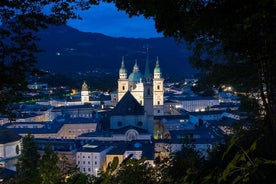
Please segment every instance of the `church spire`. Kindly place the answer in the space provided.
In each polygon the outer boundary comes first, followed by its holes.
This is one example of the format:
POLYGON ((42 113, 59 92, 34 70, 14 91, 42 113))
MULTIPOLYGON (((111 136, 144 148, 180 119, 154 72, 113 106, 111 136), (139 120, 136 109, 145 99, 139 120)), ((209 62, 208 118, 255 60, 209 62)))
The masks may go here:
POLYGON ((139 68, 137 62, 137 58, 135 61, 135 64, 133 68, 133 72, 138 72, 139 70, 139 68))
POLYGON ((154 69, 154 78, 160 78, 161 76, 161 70, 159 65, 159 61, 158 56, 156 60, 156 65, 154 69))
POLYGON ((145 71, 144 75, 146 82, 150 82, 150 81, 152 77, 151 72, 150 74, 150 70, 149 55, 149 48, 147 48, 147 54, 145 66, 145 71))
POLYGON ((127 75, 127 71, 125 67, 124 60, 124 56, 122 56, 122 58, 121 67, 119 71, 119 75, 120 79, 126 79, 127 75))

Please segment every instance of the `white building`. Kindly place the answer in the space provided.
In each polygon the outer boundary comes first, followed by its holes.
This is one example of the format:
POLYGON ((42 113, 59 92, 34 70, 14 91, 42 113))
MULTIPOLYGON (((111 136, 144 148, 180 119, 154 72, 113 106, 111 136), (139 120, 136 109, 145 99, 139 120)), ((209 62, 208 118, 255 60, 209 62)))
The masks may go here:
POLYGON ((151 105, 153 105, 154 111, 154 115, 163 115, 164 113, 164 88, 163 86, 164 80, 162 77, 161 68, 160 70, 159 61, 157 57, 156 63, 153 74, 153 77, 150 72, 149 63, 149 59, 147 56, 147 59, 145 67, 145 71, 144 75, 141 73, 138 65, 136 60, 134 67, 133 66, 133 71, 127 78, 127 71, 125 67, 124 61, 123 57, 122 60, 121 67, 119 71, 118 88, 117 102, 119 102, 126 93, 128 91, 132 92, 131 93, 139 103, 143 106, 150 105, 145 103, 145 100, 146 96, 153 96, 153 101, 151 105))
POLYGON ((207 109, 205 108, 210 108, 210 107, 215 105, 219 105, 219 99, 211 97, 200 97, 196 96, 198 97, 188 97, 182 98, 184 97, 178 98, 173 99, 173 101, 177 102, 182 105, 180 106, 187 111, 192 112, 197 111, 201 111, 207 109))
POLYGON ((21 153, 21 149, 22 137, 14 133, 12 130, 4 128, 5 127, 0 127, 0 168, 7 168, 11 170, 16 170, 16 166, 15 166, 17 158, 21 153))
POLYGON ((92 175, 97 177, 100 172, 103 168, 103 164, 105 163, 105 159, 107 152, 111 150, 112 148, 112 146, 106 146, 102 145, 102 146, 97 145, 93 145, 87 144, 88 145, 84 145, 81 150, 77 151, 76 156, 76 164, 82 173, 84 173, 92 175))

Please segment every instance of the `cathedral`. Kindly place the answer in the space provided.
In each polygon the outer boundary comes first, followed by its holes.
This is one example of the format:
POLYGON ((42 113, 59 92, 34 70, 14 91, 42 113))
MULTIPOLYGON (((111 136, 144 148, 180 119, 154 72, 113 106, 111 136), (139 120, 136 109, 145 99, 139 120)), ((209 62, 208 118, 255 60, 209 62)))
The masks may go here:
MULTIPOLYGON (((119 102, 125 94, 129 91, 133 96, 140 104, 140 105, 145 107, 145 110, 151 111, 149 107, 152 107, 154 117, 155 116, 164 115, 164 90, 163 86, 164 80, 161 75, 161 71, 158 58, 157 58, 155 67, 152 75, 150 72, 149 62, 149 58, 147 54, 147 57, 145 67, 144 76, 140 71, 139 67, 136 60, 135 62, 132 73, 131 72, 127 78, 127 71, 125 67, 124 57, 122 58, 121 67, 119 70, 118 89, 117 102, 119 102)), ((150 113, 149 111, 145 113, 150 113)))

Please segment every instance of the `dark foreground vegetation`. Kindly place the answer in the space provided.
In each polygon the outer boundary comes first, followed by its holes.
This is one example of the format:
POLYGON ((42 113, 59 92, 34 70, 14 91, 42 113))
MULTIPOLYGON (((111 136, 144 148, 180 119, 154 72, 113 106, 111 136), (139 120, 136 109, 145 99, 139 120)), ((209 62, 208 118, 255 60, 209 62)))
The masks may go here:
MULTIPOLYGON (((248 101, 247 110, 254 112, 247 121, 251 124, 250 129, 238 131, 223 145, 219 146, 210 156, 209 160, 201 160, 190 148, 184 147, 183 151, 168 159, 157 162, 156 167, 152 168, 145 163, 131 160, 127 162, 114 172, 115 166, 111 166, 109 171, 102 174, 100 178, 93 178, 77 173, 73 183, 195 183, 275 183, 276 163, 276 148, 275 144, 276 128, 276 108, 275 104, 276 84, 275 78, 276 64, 276 33, 276 2, 272 0, 246 0, 242 1, 234 0, 211 1, 189 0, 144 0, 138 1, 102 0, 115 3, 118 9, 125 11, 131 16, 140 15, 153 18, 156 24, 157 31, 163 32, 165 36, 175 37, 178 41, 185 40, 193 51, 191 62, 207 74, 201 79, 209 81, 206 85, 218 87, 223 84, 230 84, 248 101), (259 108, 256 112, 254 104, 258 104, 259 108)), ((39 51, 35 44, 36 39, 32 33, 49 24, 64 24, 68 18, 77 18, 73 11, 78 8, 85 9, 92 5, 102 2, 97 0, 89 1, 56 1, 52 0, 42 1, 4 1, 0 3, 0 14, 2 25, 0 29, 1 34, 0 47, 0 102, 2 111, 7 110, 7 105, 14 100, 16 96, 25 89, 26 84, 25 80, 26 76, 34 74, 38 71, 33 68, 35 61, 34 53, 39 51), (42 11, 45 6, 52 7, 52 11, 46 14, 42 11)), ((33 153, 33 157, 26 160, 23 153, 19 166, 18 175, 14 181, 21 183, 20 179, 28 176, 23 183, 28 183, 31 177, 33 183, 56 183, 65 181, 55 175, 51 176, 47 175, 49 164, 55 170, 55 157, 50 150, 46 151, 46 155, 39 160, 33 153), (30 164, 23 164, 33 158, 30 164)))

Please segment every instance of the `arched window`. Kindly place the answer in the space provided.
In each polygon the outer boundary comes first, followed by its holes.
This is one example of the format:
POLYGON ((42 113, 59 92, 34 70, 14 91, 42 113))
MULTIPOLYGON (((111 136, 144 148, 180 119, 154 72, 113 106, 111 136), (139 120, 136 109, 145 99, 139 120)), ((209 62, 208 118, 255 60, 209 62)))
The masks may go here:
POLYGON ((19 147, 20 146, 16 145, 16 151, 15 149, 17 156, 19 153, 19 147))
POLYGON ((157 101, 157 104, 160 105, 160 101, 157 101))
POLYGON ((122 90, 125 90, 125 86, 122 86, 122 90))
POLYGON ((159 84, 157 87, 158 91, 160 88, 159 84))

